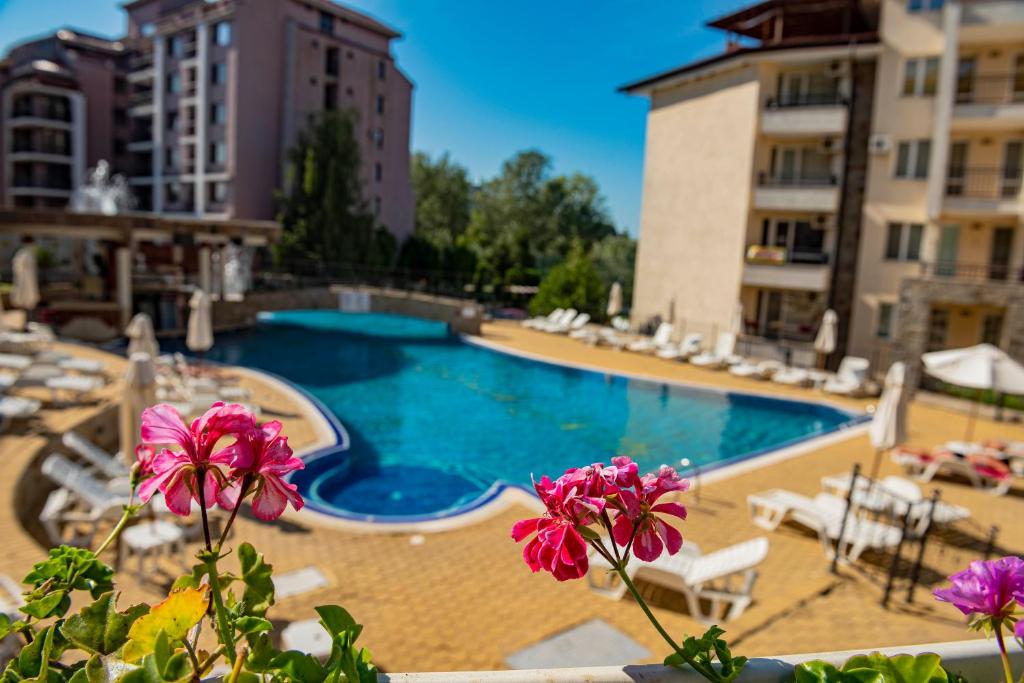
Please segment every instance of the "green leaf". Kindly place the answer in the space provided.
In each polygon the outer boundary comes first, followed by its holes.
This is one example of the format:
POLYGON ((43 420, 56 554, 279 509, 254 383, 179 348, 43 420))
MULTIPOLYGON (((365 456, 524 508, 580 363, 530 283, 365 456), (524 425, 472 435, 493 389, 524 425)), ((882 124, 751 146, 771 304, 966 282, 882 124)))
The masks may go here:
POLYGON ((112 589, 113 570, 98 560, 92 552, 84 549, 62 546, 50 550, 48 559, 34 565, 23 581, 34 588, 25 594, 26 605, 21 610, 40 619, 50 616, 63 616, 71 605, 69 592, 79 590, 88 590, 94 599, 112 589))
POLYGON ((242 616, 235 620, 235 627, 241 633, 247 635, 272 630, 272 625, 270 621, 262 617, 242 616))
POLYGON ((600 535, 596 531, 589 527, 584 525, 578 525, 575 530, 585 539, 589 541, 595 541, 601 539, 600 535))
POLYGON ((177 642, 183 639, 191 628, 204 617, 209 601, 209 586, 204 586, 200 589, 187 588, 171 594, 163 601, 151 609, 149 613, 135 620, 128 632, 129 639, 124 648, 124 659, 129 662, 137 662, 144 656, 153 652, 160 634, 164 633, 170 642, 177 642))
POLYGON ((64 614, 70 606, 70 599, 66 590, 55 590, 43 594, 39 597, 28 601, 19 608, 22 612, 37 619, 45 619, 51 616, 64 614))
POLYGON ((241 568, 241 579, 245 586, 242 599, 248 615, 262 617, 274 602, 274 586, 272 578, 272 566, 264 562, 262 554, 258 553, 250 543, 242 543, 238 549, 238 555, 241 568))
POLYGON ((326 673, 323 667, 317 660, 310 655, 293 650, 280 653, 273 662, 273 668, 279 669, 290 680, 300 683, 323 683, 326 673))
POLYGON ((269 634, 264 633, 260 633, 253 635, 247 636, 249 647, 249 654, 246 660, 246 668, 251 671, 258 673, 265 673, 271 671, 274 667, 274 662, 281 653, 273 647, 269 634))
POLYGON ((843 673, 876 672, 880 674, 879 683, 948 683, 948 678, 941 664, 941 659, 937 654, 929 653, 916 656, 906 654, 889 657, 877 652, 869 654, 852 657, 843 666, 843 673))
POLYGON ((843 673, 833 665, 827 662, 819 660, 815 660, 798 664, 794 670, 794 683, 840 683, 846 680, 843 673))
POLYGON ((124 612, 118 612, 116 608, 117 595, 109 591, 95 601, 67 619, 61 629, 62 634, 75 646, 93 654, 111 654, 127 641, 129 629, 135 621, 149 611, 149 607, 143 604, 133 605, 124 612))

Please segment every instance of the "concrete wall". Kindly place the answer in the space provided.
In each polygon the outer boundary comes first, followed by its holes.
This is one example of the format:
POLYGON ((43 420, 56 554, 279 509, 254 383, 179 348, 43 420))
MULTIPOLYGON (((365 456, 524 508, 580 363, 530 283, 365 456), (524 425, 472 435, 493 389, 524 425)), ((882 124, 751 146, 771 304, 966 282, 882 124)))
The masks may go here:
POLYGON ((321 288, 296 289, 268 292, 255 292, 247 294, 245 299, 240 302, 217 301, 213 303, 212 312, 215 330, 225 330, 243 328, 255 324, 257 314, 261 311, 304 309, 333 309, 338 307, 337 297, 327 287, 321 288))
POLYGON ((721 328, 729 324, 739 298, 750 199, 761 88, 757 71, 752 68, 707 81, 654 92, 647 122, 642 212, 634 294, 633 323, 642 323, 656 315, 667 317, 670 302, 675 301, 675 317, 696 325, 721 328))

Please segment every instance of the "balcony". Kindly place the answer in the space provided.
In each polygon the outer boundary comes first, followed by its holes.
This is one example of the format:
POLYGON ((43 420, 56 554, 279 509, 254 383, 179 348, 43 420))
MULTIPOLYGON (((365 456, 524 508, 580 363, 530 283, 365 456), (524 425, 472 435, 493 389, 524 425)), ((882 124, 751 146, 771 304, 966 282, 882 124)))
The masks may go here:
POLYGON ((10 161, 35 161, 59 163, 71 163, 71 152, 70 147, 64 144, 57 144, 40 141, 15 140, 11 148, 10 161))
POLYGON ((821 93, 809 93, 796 98, 768 98, 761 120, 761 133, 768 135, 792 137, 835 136, 844 135, 847 124, 847 109, 845 101, 837 92, 825 92, 821 93))
POLYGON ((966 45, 980 45, 989 46, 995 43, 1018 42, 1024 33, 1024 4, 1016 0, 974 0, 962 3, 963 9, 960 32, 960 43, 966 45))
POLYGON ((743 286, 763 288, 823 292, 828 290, 831 277, 831 269, 828 255, 822 252, 807 253, 790 251, 784 248, 760 245, 752 245, 747 248, 742 281, 743 286))
POLYGON ((990 263, 986 264, 955 262, 940 262, 921 262, 919 277, 923 279, 937 279, 964 282, 991 283, 1017 283, 1024 282, 1024 269, 1017 267, 1011 268, 1008 264, 990 263))
POLYGON ((152 52, 143 52, 132 56, 128 62, 128 69, 127 80, 130 82, 147 82, 152 81, 155 75, 152 52))
POLYGON ((839 201, 838 180, 835 175, 803 175, 799 176, 775 175, 761 172, 754 193, 754 208, 760 210, 778 210, 801 211, 824 213, 834 212, 838 209, 839 201))
POLYGON ((1001 74, 960 78, 957 87, 952 125, 953 130, 1001 130, 1018 128, 1024 125, 1024 76, 1017 74, 1001 74))
POLYGON ((152 90, 142 90, 132 94, 130 98, 130 107, 128 111, 129 115, 135 117, 141 117, 152 116, 154 109, 154 102, 153 100, 154 94, 152 90))
POLYGON ((1022 169, 977 167, 957 168, 948 169, 943 207, 944 212, 951 215, 980 215, 1015 216, 1024 210, 1021 200, 1022 176, 1022 169))

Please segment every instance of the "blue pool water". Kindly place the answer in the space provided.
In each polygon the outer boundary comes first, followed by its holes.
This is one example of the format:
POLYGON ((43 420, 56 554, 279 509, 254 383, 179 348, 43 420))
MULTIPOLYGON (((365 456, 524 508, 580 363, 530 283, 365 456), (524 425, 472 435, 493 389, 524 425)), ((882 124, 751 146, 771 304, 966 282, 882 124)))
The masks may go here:
POLYGON ((351 439, 350 449, 314 459, 294 479, 312 507, 340 515, 384 518, 443 515, 476 503, 497 484, 529 485, 531 474, 556 476, 567 468, 626 454, 638 461, 643 472, 687 458, 706 468, 837 429, 857 419, 850 414, 821 405, 686 388, 568 368, 525 359, 472 345, 447 332, 444 324, 382 314, 352 314, 329 311, 292 311, 265 315, 254 330, 221 336, 208 356, 214 360, 266 370, 287 379, 316 397, 342 422, 351 439))

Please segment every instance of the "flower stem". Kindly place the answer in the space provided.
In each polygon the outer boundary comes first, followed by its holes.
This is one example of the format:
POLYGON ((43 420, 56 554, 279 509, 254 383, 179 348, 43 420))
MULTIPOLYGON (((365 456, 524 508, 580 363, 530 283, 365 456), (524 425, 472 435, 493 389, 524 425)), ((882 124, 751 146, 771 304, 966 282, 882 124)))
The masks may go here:
POLYGON ((1003 633, 1003 619, 994 619, 993 625, 1003 667, 1006 683, 1014 683, 1013 679, 1012 670, 1005 643, 1003 633))
POLYGON ((623 567, 616 567, 617 572, 627 588, 657 631, 662 637, 684 661, 709 681, 717 682, 722 680, 713 667, 706 667, 685 653, 667 632, 657 619, 631 580, 623 567))
POLYGON ((248 474, 243 476, 240 487, 240 492, 236 503, 230 514, 229 518, 222 533, 217 545, 218 552, 219 552, 227 538, 229 532, 234 522, 239 510, 251 484, 252 475, 248 474))
POLYGON ((114 542, 123 530, 129 520, 134 514, 137 511, 133 504, 135 492, 135 485, 130 489, 129 502, 125 505, 123 514, 108 536, 93 553, 97 557, 102 553, 114 542))
POLYGON ((206 473, 204 469, 200 469, 196 472, 197 488, 197 494, 200 510, 203 530, 206 550, 212 553, 212 545, 205 496, 205 481, 206 473))
POLYGON ((206 568, 211 590, 211 595, 215 611, 215 617, 222 644, 229 660, 234 663, 236 657, 233 626, 229 621, 222 594, 217 566, 217 556, 211 552, 202 557, 206 568))

